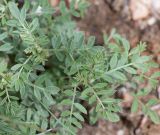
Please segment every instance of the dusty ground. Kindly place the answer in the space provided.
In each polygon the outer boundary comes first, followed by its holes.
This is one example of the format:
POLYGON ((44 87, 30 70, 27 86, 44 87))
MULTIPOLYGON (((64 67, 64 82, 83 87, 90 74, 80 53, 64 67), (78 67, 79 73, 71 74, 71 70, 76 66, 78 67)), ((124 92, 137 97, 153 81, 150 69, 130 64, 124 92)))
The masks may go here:
MULTIPOLYGON (((91 4, 85 16, 82 20, 78 21, 78 25, 79 29, 85 32, 87 36, 91 35, 95 35, 96 37, 96 42, 99 44, 103 44, 103 39, 102 37, 103 33, 108 33, 113 29, 111 28, 116 28, 117 32, 121 34, 127 38, 130 42, 132 46, 135 46, 139 41, 143 41, 147 43, 147 52, 152 55, 154 56, 154 60, 160 63, 160 23, 158 19, 155 21, 157 22, 149 26, 148 21, 149 19, 134 20, 130 11, 128 8, 124 8, 123 5, 118 6, 120 7, 115 7, 115 5, 111 5, 108 1, 112 1, 110 0, 91 0, 91 4)), ((136 116, 131 116, 129 115, 131 114, 127 113, 121 117, 121 121, 119 123, 115 123, 115 124, 101 120, 94 126, 87 125, 85 124, 83 129, 79 132, 79 135, 160 135, 160 125, 156 125, 147 119, 147 120, 141 116, 135 115, 136 116)), ((125 1, 123 0, 113 0, 116 1, 125 1)))
MULTIPOLYGON (((128 10, 126 11, 120 9, 116 12, 113 8, 115 7, 111 7, 104 1, 109 1, 107 0, 90 0, 92 1, 88 11, 87 12, 84 19, 80 20, 78 25, 81 30, 85 31, 86 35, 95 35, 97 39, 97 43, 103 43, 103 41, 102 37, 103 33, 107 33, 107 34, 114 28, 116 28, 117 32, 125 36, 130 42, 132 46, 136 45, 139 41, 143 41, 147 43, 148 47, 148 51, 152 54, 154 54, 156 61, 157 59, 160 64, 160 37, 159 39, 160 33, 160 23, 157 19, 157 22, 153 25, 147 25, 145 22, 149 20, 144 21, 142 20, 137 21, 133 21, 130 14, 128 10)), ((121 1, 123 0, 118 0, 121 1)))

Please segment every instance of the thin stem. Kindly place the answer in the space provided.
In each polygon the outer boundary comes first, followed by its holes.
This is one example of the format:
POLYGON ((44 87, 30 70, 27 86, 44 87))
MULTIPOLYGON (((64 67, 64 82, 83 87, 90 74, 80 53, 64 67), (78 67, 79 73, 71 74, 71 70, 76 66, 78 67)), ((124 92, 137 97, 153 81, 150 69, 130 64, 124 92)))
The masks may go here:
MULTIPOLYGON (((76 94, 76 87, 75 85, 74 90, 72 101, 72 104, 70 114, 70 121, 72 116, 74 103, 76 94)), ((71 124, 71 123, 70 122, 70 124, 71 124)))
POLYGON ((105 74, 109 74, 118 70, 125 68, 129 66, 134 65, 134 63, 130 63, 125 65, 124 65, 116 68, 108 71, 106 72, 105 73, 105 74))
POLYGON ((105 110, 105 107, 99 97, 95 91, 92 87, 89 87, 93 90, 92 91, 96 97, 101 106, 102 106, 103 110, 105 110))
POLYGON ((56 121, 67 130, 73 135, 76 135, 72 132, 74 131, 72 131, 61 122, 49 109, 40 101, 39 101, 43 107, 47 110, 56 121))
POLYGON ((35 87, 39 89, 44 91, 45 89, 42 87, 36 85, 28 82, 26 81, 24 81, 24 82, 34 88, 35 87))
POLYGON ((69 53, 70 56, 73 61, 75 62, 75 61, 72 55, 69 53))
POLYGON ((158 82, 152 78, 150 78, 147 76, 143 74, 142 76, 145 78, 154 82, 158 82))
POLYGON ((25 64, 27 64, 29 60, 30 60, 32 56, 30 56, 30 58, 29 56, 23 64, 21 68, 18 73, 18 80, 23 69, 25 64))
POLYGON ((6 89, 5 89, 8 101, 9 102, 11 102, 10 99, 7 87, 6 89))
POLYGON ((36 134, 37 135, 45 135, 47 133, 52 131, 54 129, 49 129, 47 130, 42 133, 36 134))
POLYGON ((92 83, 106 75, 114 72, 118 70, 120 70, 127 67, 134 65, 136 63, 131 63, 124 65, 111 70, 105 72, 104 74, 92 81, 92 83))

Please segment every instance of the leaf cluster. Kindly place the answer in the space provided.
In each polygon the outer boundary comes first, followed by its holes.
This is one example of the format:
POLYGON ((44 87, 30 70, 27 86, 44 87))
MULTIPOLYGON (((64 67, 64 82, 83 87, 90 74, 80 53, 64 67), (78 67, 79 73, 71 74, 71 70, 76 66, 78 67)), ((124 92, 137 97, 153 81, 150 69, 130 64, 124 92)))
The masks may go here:
MULTIPOLYGON (((56 9, 51 8, 47 1, 41 0, 30 2, 26 0, 22 8, 18 8, 15 2, 4 3, 0 7, 1 26, 0 31, 0 53, 0 134, 20 135, 23 134, 29 135, 42 134, 47 134, 50 132, 56 132, 56 134, 76 134, 78 129, 82 128, 82 124, 88 116, 89 122, 93 124, 100 118, 115 122, 120 119, 118 113, 123 112, 120 104, 123 100, 114 98, 114 95, 117 91, 118 86, 125 84, 128 81, 136 82, 138 80, 143 82, 147 78, 151 84, 152 88, 134 93, 134 101, 131 109, 133 113, 138 110, 139 101, 137 96, 143 96, 148 94, 156 85, 159 72, 154 73, 149 77, 145 75, 151 67, 157 67, 157 64, 151 62, 151 56, 147 56, 141 55, 145 48, 145 44, 139 43, 136 48, 131 49, 128 41, 113 30, 109 36, 104 35, 104 46, 96 45, 94 36, 92 36, 86 39, 83 32, 76 30, 75 24, 72 20, 72 16, 82 16, 87 5, 84 1, 78 1, 78 9, 74 9, 75 0, 71 1, 70 10, 66 7, 63 0, 59 6, 60 14, 56 15, 56 9)), ((151 98, 146 105, 142 104, 142 111, 149 116, 155 123, 159 123, 159 116, 154 112, 147 108, 160 102, 151 98)))

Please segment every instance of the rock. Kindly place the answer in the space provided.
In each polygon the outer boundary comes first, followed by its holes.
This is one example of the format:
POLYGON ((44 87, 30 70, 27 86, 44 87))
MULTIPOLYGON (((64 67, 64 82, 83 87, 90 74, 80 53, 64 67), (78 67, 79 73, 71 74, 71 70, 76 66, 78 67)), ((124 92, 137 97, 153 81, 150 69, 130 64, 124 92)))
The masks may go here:
POLYGON ((49 4, 50 3, 52 7, 55 7, 59 4, 60 0, 49 0, 49 4))
POLYGON ((132 19, 134 20, 138 20, 143 19, 148 17, 150 13, 151 0, 131 0, 130 6, 132 14, 132 19))
POLYGON ((152 11, 154 16, 158 19, 160 19, 160 0, 152 0, 151 7, 151 11, 152 11))
POLYGON ((156 23, 156 18, 154 17, 150 17, 147 21, 148 25, 152 26, 152 25, 156 23))

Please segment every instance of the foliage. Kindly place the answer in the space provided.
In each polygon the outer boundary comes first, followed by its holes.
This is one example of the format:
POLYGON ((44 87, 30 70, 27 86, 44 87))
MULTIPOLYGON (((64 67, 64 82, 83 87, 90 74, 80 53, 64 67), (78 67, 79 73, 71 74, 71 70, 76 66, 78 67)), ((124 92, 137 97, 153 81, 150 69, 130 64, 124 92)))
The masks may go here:
POLYGON ((75 1, 72 1, 69 10, 65 5, 64 1, 61 2, 59 7, 60 11, 56 16, 57 9, 51 8, 48 2, 43 0, 31 1, 33 2, 25 1, 23 7, 18 8, 15 2, 1 2, 0 11, 1 22, 0 37, 0 61, 0 134, 5 135, 23 135, 48 134, 52 132, 56 134, 76 134, 78 128, 82 128, 82 123, 86 121, 86 117, 89 116, 89 122, 93 124, 100 118, 115 122, 120 119, 118 113, 122 111, 120 104, 123 100, 114 98, 118 86, 122 85, 131 80, 136 83, 137 80, 142 82, 147 78, 153 87, 145 90, 140 90, 136 93, 133 93, 134 99, 131 110, 135 113, 140 105, 144 114, 148 115, 155 123, 159 123, 159 116, 149 108, 153 105, 160 102, 155 99, 151 99, 145 104, 138 100, 138 97, 147 95, 156 85, 159 72, 154 73, 151 77, 146 76, 146 72, 152 67, 158 66, 150 61, 152 57, 141 55, 145 48, 145 44, 141 43, 131 50, 129 42, 113 30, 110 36, 104 35, 105 46, 95 45, 95 38, 91 36, 86 40, 83 33, 75 29, 75 24, 72 20, 72 16, 78 17, 82 15, 87 5, 84 1, 78 1, 78 9, 74 9, 75 1))

